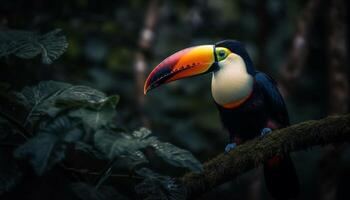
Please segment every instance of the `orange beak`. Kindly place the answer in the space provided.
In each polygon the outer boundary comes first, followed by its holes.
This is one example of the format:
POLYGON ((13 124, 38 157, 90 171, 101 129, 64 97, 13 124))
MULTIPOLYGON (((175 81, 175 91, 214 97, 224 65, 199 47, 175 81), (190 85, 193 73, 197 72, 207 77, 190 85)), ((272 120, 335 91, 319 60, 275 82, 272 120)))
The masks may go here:
POLYGON ((144 93, 145 95, 148 91, 161 85, 167 83, 180 79, 193 76, 207 73, 211 71, 212 67, 215 62, 214 51, 214 45, 203 45, 187 48, 176 53, 167 58, 158 65, 153 70, 149 75, 145 83, 144 88, 144 93))

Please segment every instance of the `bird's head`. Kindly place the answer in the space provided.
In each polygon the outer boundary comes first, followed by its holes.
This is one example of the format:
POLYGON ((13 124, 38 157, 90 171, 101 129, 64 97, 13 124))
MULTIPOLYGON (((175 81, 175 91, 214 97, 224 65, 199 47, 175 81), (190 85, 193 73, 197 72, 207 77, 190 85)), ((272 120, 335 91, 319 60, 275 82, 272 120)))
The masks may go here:
POLYGON ((203 45, 191 47, 177 52, 164 60, 157 66, 153 70, 149 75, 144 86, 144 95, 150 90, 155 88, 163 84, 171 82, 176 80, 194 76, 218 71, 222 68, 226 60, 233 57, 239 58, 243 61, 246 72, 250 74, 254 74, 254 71, 251 60, 242 43, 234 40, 227 40, 216 43, 215 45, 203 45))

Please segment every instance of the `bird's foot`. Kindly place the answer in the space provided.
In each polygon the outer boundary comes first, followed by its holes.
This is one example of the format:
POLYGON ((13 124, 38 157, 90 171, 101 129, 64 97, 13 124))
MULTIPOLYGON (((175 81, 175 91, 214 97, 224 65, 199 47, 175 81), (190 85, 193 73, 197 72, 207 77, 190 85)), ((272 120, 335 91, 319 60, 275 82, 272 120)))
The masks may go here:
POLYGON ((226 145, 224 154, 227 154, 237 146, 236 143, 230 143, 226 145))
POLYGON ((264 136, 270 133, 271 132, 273 131, 269 128, 263 128, 261 132, 261 136, 264 136))

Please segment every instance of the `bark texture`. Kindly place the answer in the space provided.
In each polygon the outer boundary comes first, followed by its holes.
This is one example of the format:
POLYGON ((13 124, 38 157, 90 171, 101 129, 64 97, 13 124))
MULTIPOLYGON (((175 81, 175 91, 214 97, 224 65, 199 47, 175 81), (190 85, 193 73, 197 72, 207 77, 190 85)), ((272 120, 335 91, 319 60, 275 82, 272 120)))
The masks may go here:
POLYGON ((237 147, 227 155, 222 154, 205 163, 203 171, 200 174, 192 173, 185 174, 181 179, 187 190, 187 194, 188 198, 195 198, 217 186, 234 179, 239 175, 257 167, 273 155, 289 152, 304 150, 317 145, 321 145, 346 142, 350 141, 350 114, 345 114, 347 115, 332 116, 319 120, 313 120, 304 122, 282 129, 273 131, 272 133, 262 138, 258 138, 247 142, 237 147))

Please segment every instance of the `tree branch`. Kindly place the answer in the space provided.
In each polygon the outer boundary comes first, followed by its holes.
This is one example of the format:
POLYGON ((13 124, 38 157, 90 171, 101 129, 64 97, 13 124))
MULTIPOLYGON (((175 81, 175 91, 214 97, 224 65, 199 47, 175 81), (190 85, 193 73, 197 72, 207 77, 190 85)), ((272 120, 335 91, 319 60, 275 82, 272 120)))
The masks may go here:
POLYGON ((241 174, 258 166, 274 155, 289 152, 304 150, 317 145, 322 145, 341 142, 350 141, 350 114, 345 114, 347 115, 332 116, 319 120, 315 120, 304 122, 282 129, 274 131, 263 138, 258 138, 247 142, 237 147, 227 155, 222 154, 204 164, 204 171, 198 174, 194 173, 189 173, 182 177, 181 179, 188 191, 188 198, 192 198, 197 197, 202 194, 219 185, 232 180, 241 174))

